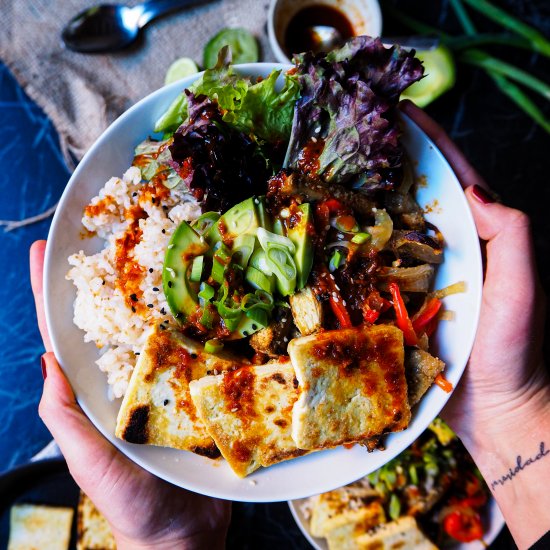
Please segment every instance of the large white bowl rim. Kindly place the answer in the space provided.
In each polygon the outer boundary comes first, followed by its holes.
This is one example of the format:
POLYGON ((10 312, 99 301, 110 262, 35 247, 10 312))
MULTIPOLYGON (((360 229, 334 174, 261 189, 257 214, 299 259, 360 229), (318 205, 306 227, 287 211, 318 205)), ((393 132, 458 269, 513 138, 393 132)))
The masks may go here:
MULTIPOLYGON (((83 333, 73 323, 74 286, 64 278, 69 268, 66 257, 82 249, 86 254, 98 252, 103 244, 98 238, 83 239, 81 221, 83 209, 109 178, 122 175, 132 161, 134 147, 151 133, 155 122, 175 97, 199 75, 194 75, 156 91, 139 102, 117 119, 90 148, 71 177, 60 201, 51 226, 46 254, 44 277, 46 319, 54 352, 74 388, 79 404, 98 430, 122 452, 139 465, 165 480, 195 492, 226 499, 259 502, 291 500, 330 490, 351 482, 377 469, 412 443, 444 406, 450 396, 438 387, 432 387, 414 412, 410 427, 403 432, 389 435, 385 451, 369 453, 362 447, 342 448, 316 453, 260 470, 245 479, 236 478, 225 461, 214 461, 186 452, 172 449, 129 444, 114 437, 114 431, 119 403, 108 400, 106 377, 94 364, 99 352, 93 344, 83 342, 83 333)), ((445 261, 439 269, 436 280, 437 288, 459 281, 466 281, 467 293, 445 298, 445 306, 454 312, 454 320, 440 323, 435 344, 436 352, 447 363, 446 378, 456 387, 466 365, 473 343, 478 321, 482 286, 482 268, 478 237, 472 217, 459 182, 445 159, 428 137, 409 119, 403 115, 404 143, 418 173, 425 176, 426 185, 420 187, 417 198, 422 207, 429 206, 427 218, 441 229, 446 239, 445 261)), ((265 77, 274 69, 288 69, 289 65, 258 63, 238 66, 237 70, 244 75, 265 77)))

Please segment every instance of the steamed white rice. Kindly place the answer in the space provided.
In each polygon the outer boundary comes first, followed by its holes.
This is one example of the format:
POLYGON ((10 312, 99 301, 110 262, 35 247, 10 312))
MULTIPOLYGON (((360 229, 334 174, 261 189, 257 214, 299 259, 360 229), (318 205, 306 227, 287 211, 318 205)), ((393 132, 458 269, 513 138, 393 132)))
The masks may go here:
POLYGON ((85 228, 105 241, 105 247, 100 253, 86 256, 82 250, 68 258, 71 268, 66 277, 76 285, 76 298, 74 304, 74 323, 85 332, 84 338, 85 342, 94 342, 101 351, 101 356, 96 363, 107 375, 110 396, 118 398, 124 395, 139 352, 153 323, 163 320, 173 322, 162 289, 162 267, 165 251, 172 233, 182 220, 191 221, 200 215, 200 207, 194 198, 183 189, 177 188, 171 190, 167 198, 152 201, 142 182, 140 168, 130 167, 121 179, 114 177, 109 180, 90 204, 103 205, 95 215, 84 215, 82 222, 85 228), (138 243, 130 254, 134 261, 143 268, 144 274, 139 286, 144 295, 139 299, 148 305, 133 312, 124 295, 115 283, 118 277, 116 267, 116 241, 123 237, 131 222, 126 218, 131 209, 140 206, 148 216, 139 220, 139 227, 142 233, 138 243))

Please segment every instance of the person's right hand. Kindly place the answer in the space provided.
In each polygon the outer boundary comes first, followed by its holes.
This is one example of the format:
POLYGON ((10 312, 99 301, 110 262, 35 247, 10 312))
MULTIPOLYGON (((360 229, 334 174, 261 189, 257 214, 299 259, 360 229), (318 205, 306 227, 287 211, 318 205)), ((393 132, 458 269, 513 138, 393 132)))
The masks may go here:
POLYGON ((45 241, 36 241, 31 248, 30 255, 31 282, 35 299, 39 327, 47 352, 43 357, 44 389, 39 408, 39 414, 61 449, 73 478, 94 503, 110 524, 116 539, 118 550, 136 550, 149 549, 160 550, 207 549, 223 548, 231 513, 231 504, 227 501, 218 500, 190 492, 165 482, 146 471, 126 457, 98 432, 80 408, 69 383, 51 351, 51 345, 45 322, 42 281, 45 241))
POLYGON ((486 268, 479 326, 467 368, 455 392, 442 414, 466 445, 496 497, 518 545, 526 548, 550 528, 550 497, 537 492, 537 487, 550 483, 550 456, 543 455, 502 483, 498 482, 517 467, 519 456, 523 462, 540 454, 542 444, 550 451, 550 386, 542 359, 545 301, 537 276, 529 219, 525 214, 496 202, 487 185, 441 128, 422 111, 409 102, 402 102, 401 107, 431 138, 447 159, 463 186, 485 252, 486 268), (534 498, 532 506, 527 504, 527 498, 534 498))

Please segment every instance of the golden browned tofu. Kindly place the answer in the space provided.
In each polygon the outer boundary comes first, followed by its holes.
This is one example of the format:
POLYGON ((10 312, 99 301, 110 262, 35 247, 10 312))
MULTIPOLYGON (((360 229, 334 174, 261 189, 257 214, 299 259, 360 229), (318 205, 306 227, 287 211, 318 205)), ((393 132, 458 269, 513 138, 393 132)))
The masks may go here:
POLYGON ((69 546, 72 520, 74 512, 72 508, 57 507, 29 504, 15 504, 10 511, 10 532, 7 550, 67 550, 69 546))
POLYGON ((116 543, 108 522, 95 506, 91 500, 82 491, 80 495, 77 513, 77 540, 76 544, 77 550, 116 550, 116 543))
POLYGON ((390 325, 376 325, 371 327, 359 327, 323 332, 291 341, 288 350, 299 383, 300 393, 293 410, 292 425, 292 436, 299 448, 313 450, 334 447, 345 443, 360 442, 378 435, 405 429, 408 425, 411 415, 407 395, 407 383, 405 377, 403 335, 399 329, 390 325))
POLYGON ((407 516, 385 524, 381 526, 376 530, 371 533, 366 533, 357 537, 353 540, 353 544, 344 548, 351 550, 438 550, 438 547, 433 544, 420 530, 414 518, 407 516))
POLYGON ((302 336, 312 334, 321 329, 323 321, 323 312, 322 307, 311 287, 307 286, 290 297, 289 298, 293 319, 302 336))
POLYGON ((333 518, 328 524, 324 535, 327 539, 329 550, 343 550, 356 548, 356 540, 363 534, 380 525, 384 524, 386 520, 385 513, 382 504, 378 501, 374 501, 369 504, 356 510, 350 510, 333 518))
POLYGON ((201 345, 175 331, 161 330, 157 327, 150 335, 140 355, 139 360, 134 370, 117 418, 116 436, 131 443, 157 445, 191 451, 214 459, 219 456, 219 451, 196 412, 189 390, 189 381, 242 366, 243 362, 226 355, 214 355, 206 353, 201 345))
POLYGON ((312 503, 310 523, 310 530, 312 535, 318 537, 326 537, 328 532, 350 522, 354 522, 361 518, 373 518, 368 524, 368 529, 386 521, 384 511, 380 503, 380 494, 367 486, 346 486, 312 497, 312 503), (367 509, 370 513, 350 516, 350 512, 367 509))
POLYGON ((261 366, 249 366, 214 377, 206 377, 190 383, 191 396, 201 419, 223 456, 237 475, 243 477, 262 466, 266 467, 282 461, 303 455, 307 452, 297 448, 291 436, 292 408, 297 398, 294 370, 289 361, 285 363, 272 363, 261 366))

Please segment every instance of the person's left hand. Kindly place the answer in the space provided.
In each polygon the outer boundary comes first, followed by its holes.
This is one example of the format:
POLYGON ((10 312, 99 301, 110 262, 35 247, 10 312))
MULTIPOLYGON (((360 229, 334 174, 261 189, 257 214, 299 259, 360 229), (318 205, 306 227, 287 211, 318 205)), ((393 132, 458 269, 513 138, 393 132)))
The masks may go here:
POLYGON ((135 550, 150 548, 156 549, 223 548, 231 513, 231 503, 199 495, 174 486, 152 475, 127 458, 99 433, 82 411, 77 403, 72 389, 51 350, 51 344, 45 321, 42 284, 45 241, 37 241, 32 246, 30 252, 31 281, 36 307, 39 328, 47 351, 43 357, 44 390, 39 407, 39 414, 59 446, 67 462, 70 471, 76 482, 95 504, 110 524, 116 539, 118 550, 130 549, 135 550))

